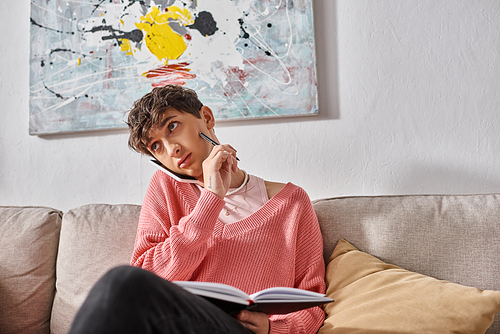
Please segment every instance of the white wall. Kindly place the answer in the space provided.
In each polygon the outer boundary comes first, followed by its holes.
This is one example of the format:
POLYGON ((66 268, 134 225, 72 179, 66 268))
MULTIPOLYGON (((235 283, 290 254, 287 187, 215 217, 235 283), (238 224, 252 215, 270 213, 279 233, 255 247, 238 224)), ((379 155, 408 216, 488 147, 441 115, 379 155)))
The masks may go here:
MULTIPOLYGON (((315 0, 315 8, 320 116, 274 120, 220 123, 217 132, 218 138, 237 147, 242 168, 267 179, 292 182, 306 188, 312 199, 343 195, 430 193, 477 193, 500 192, 500 38, 500 2, 496 0, 350 1, 315 0)), ((154 168, 136 153, 127 148, 127 130, 41 137, 28 136, 29 65, 29 1, 0 1, 0 205, 43 205, 65 210, 87 203, 141 203, 154 168)))

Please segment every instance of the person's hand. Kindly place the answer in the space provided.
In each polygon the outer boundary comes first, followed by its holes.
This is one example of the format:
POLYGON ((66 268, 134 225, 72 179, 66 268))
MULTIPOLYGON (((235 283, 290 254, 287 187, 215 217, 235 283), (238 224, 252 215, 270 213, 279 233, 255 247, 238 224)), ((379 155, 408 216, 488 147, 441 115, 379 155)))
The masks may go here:
POLYGON ((248 311, 249 310, 243 310, 236 315, 236 318, 242 325, 256 334, 269 334, 269 326, 270 326, 268 317, 265 313, 248 311))
POLYGON ((224 198, 228 190, 231 183, 231 176, 232 172, 236 172, 237 170, 236 150, 229 145, 219 145, 214 146, 209 156, 203 161, 203 167, 204 187, 217 195, 221 198, 224 198))

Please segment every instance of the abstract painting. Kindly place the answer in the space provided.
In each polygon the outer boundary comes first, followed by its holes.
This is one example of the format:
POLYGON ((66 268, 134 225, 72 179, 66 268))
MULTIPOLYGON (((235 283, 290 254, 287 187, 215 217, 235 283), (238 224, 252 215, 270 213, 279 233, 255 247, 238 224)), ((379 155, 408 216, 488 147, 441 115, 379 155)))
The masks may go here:
POLYGON ((249 119, 298 115, 314 115, 318 113, 316 68, 312 0, 31 0, 30 110, 30 133, 35 135, 126 127, 126 114, 134 102, 155 87, 177 84, 196 90, 202 103, 212 109, 217 120, 249 119))

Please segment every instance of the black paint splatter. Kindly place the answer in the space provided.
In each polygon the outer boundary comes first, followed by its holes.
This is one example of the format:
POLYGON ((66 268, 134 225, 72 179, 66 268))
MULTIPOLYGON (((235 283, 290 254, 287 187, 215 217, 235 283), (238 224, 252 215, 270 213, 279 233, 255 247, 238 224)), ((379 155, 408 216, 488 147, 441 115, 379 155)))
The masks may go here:
POLYGON ((62 95, 48 88, 45 84, 44 82, 44 85, 45 89, 54 94, 57 98, 64 99, 69 99, 62 96, 62 95))
POLYGON ((94 13, 100 6, 105 0, 100 0, 102 1, 98 4, 93 6, 95 7, 93 11, 92 11, 90 15, 91 17, 94 13))
MULTIPOLYGON (((89 55, 83 54, 84 53, 74 51, 70 49, 56 48, 50 51, 49 55, 52 55, 53 53, 62 52, 67 52, 71 53, 76 54, 83 57, 90 57, 89 55)), ((101 58, 100 58, 101 60, 103 59, 101 58)), ((50 64, 52 64, 51 62, 50 64)))
POLYGON ((211 13, 210 12, 202 11, 203 12, 199 12, 195 20, 194 24, 193 24, 187 27, 198 30, 203 36, 210 36, 212 35, 218 30, 217 25, 211 13))
POLYGON ((47 87, 45 83, 43 83, 45 89, 56 96, 58 98, 64 100, 72 99, 76 100, 84 97, 87 98, 89 98, 89 95, 87 94, 83 95, 85 96, 80 96, 74 95, 76 96, 65 97, 61 95, 61 94, 54 91, 47 87))
POLYGON ((76 52, 69 49, 55 48, 57 49, 52 49, 50 53, 50 55, 54 53, 61 52, 70 52, 76 54, 76 52))
MULTIPOLYGON (((242 33, 240 36, 240 38, 246 39, 256 46, 259 49, 263 51, 268 56, 272 56, 272 53, 268 50, 264 50, 261 46, 254 43, 250 37, 250 34, 245 30, 244 25, 245 24, 243 19, 239 17, 238 21, 240 25, 240 29, 242 33)), ((244 46, 247 47, 248 47, 248 43, 245 43, 244 46)))
POLYGON ((30 16, 30 20, 31 24, 32 24, 41 28, 46 29, 48 30, 58 32, 56 33, 69 34, 73 35, 76 33, 74 32, 67 32, 51 28, 47 27, 44 26, 38 23, 32 18, 30 16))
POLYGON ((88 31, 93 33, 99 31, 108 31, 112 34, 109 36, 103 36, 101 40, 105 40, 116 39, 119 46, 122 42, 118 39, 128 39, 134 42, 138 43, 142 41, 143 36, 143 32, 138 29, 133 30, 129 32, 125 32, 114 28, 111 26, 106 26, 97 26, 88 31), (115 34, 118 33, 119 35, 115 34))
POLYGON ((240 30, 242 31, 243 35, 239 37, 243 38, 248 39, 249 39, 250 35, 248 33, 245 29, 243 25, 244 25, 244 22, 242 18, 239 18, 238 21, 240 25, 240 30))

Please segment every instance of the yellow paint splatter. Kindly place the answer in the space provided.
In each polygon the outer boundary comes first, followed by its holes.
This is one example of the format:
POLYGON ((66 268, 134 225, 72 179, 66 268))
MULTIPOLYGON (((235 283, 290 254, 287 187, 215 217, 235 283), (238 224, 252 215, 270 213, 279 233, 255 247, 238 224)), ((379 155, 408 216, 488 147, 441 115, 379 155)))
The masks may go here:
POLYGON ((145 38, 146 45, 152 54, 153 54, 161 61, 167 64, 169 59, 171 60, 179 58, 187 48, 184 38, 172 30, 169 24, 169 19, 173 19, 183 25, 189 25, 194 23, 192 16, 188 9, 182 9, 176 6, 169 6, 165 13, 161 13, 158 7, 153 7, 151 11, 146 15, 141 17, 141 22, 136 24, 137 28, 141 29, 145 34, 145 38))
POLYGON ((77 66, 80 66, 81 64, 81 58, 78 58, 77 66))
POLYGON ((129 39, 120 39, 120 50, 127 53, 125 54, 128 55, 133 56, 133 51, 132 46, 129 39))

